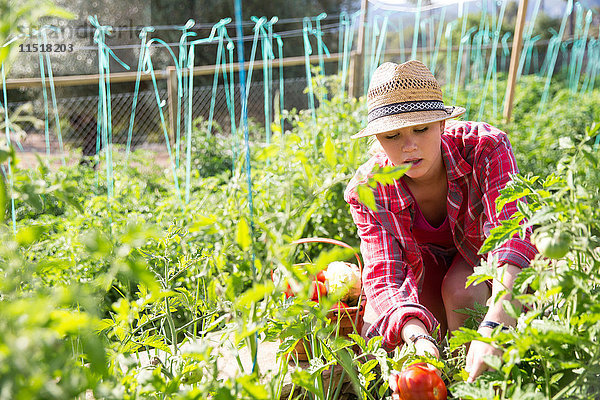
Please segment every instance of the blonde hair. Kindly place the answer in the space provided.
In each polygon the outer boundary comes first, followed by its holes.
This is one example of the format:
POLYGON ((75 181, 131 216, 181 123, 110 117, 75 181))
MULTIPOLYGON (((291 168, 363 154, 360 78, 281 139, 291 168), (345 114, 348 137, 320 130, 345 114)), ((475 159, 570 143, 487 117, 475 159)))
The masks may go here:
POLYGON ((368 154, 371 156, 384 152, 384 150, 380 143, 375 135, 373 135, 368 137, 368 154))

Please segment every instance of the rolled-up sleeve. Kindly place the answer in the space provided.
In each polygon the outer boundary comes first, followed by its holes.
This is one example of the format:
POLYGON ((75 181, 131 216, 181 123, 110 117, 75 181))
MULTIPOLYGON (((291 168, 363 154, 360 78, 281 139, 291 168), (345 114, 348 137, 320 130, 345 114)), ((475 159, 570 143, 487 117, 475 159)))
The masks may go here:
POLYGON ((351 213, 361 239, 361 251, 365 264, 362 276, 364 290, 369 304, 377 312, 378 317, 366 333, 367 337, 383 336, 383 347, 390 351, 402 343, 401 330, 409 319, 416 318, 423 322, 428 332, 433 332, 438 323, 432 313, 419 303, 418 283, 412 268, 404 261, 403 252, 399 241, 395 235, 399 234, 398 226, 400 222, 396 214, 379 206, 377 213, 372 211, 359 202, 355 191, 347 191, 345 197, 350 206, 351 213))
MULTIPOLYGON (((485 228, 486 232, 501 225, 501 221, 510 219, 513 214, 518 211, 517 201, 525 201, 525 199, 514 201, 505 205, 500 212, 496 211, 496 201, 501 191, 511 179, 511 175, 519 172, 514 155, 507 136, 502 134, 498 145, 484 157, 480 158, 477 169, 482 190, 484 210, 487 220, 485 228)), ((497 257, 500 265, 508 263, 521 268, 528 267, 537 252, 537 248, 530 242, 531 229, 527 228, 524 239, 517 234, 498 248, 492 251, 491 255, 497 257)), ((525 223, 524 219, 521 224, 525 223)))

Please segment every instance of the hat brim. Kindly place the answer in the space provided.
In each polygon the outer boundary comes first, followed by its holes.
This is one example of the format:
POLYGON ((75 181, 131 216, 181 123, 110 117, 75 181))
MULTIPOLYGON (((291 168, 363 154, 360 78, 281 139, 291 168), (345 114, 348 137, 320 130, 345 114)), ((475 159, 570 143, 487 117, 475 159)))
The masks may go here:
POLYGON ((466 108, 454 106, 456 107, 445 107, 447 111, 437 110, 411 112, 391 115, 379 118, 371 122, 363 129, 351 137, 353 139, 364 137, 395 131, 399 129, 413 126, 422 125, 454 118, 461 116, 466 112, 466 108))

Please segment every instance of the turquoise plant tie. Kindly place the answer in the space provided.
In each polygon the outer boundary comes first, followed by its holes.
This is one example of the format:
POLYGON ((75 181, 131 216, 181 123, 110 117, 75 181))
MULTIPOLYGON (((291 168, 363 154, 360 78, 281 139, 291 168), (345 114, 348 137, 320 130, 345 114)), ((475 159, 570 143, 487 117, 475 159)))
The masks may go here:
MULTIPOLYGON (((539 105, 537 117, 541 116, 546 104, 547 99, 549 94, 550 85, 556 62, 560 49, 560 45, 568 19, 573 10, 573 0, 568 0, 568 2, 561 24, 559 32, 556 38, 556 45, 553 49, 553 52, 549 61, 545 84, 541 99, 539 105)), ((548 52, 549 57, 551 52, 548 52)))
POLYGON ((493 35, 493 41, 492 50, 488 64, 488 67, 483 88, 479 111, 478 113, 477 120, 481 120, 483 118, 483 114, 485 107, 487 92, 490 80, 492 78, 492 74, 496 75, 496 54, 500 37, 501 29, 506 6, 508 2, 504 1, 502 4, 498 18, 498 21, 496 25, 496 29, 493 35))
POLYGON ((303 39, 304 45, 305 67, 305 71, 307 80, 308 96, 308 106, 311 111, 311 115, 315 128, 317 123, 316 116, 315 104, 314 99, 314 92, 312 82, 312 75, 310 65, 310 56, 312 53, 312 49, 309 38, 309 34, 312 30, 312 25, 311 21, 309 17, 305 17, 303 20, 303 39))
POLYGON ((420 23, 420 17, 422 5, 422 0, 417 0, 417 5, 416 9, 414 26, 413 39, 412 46, 411 59, 417 59, 417 53, 418 39, 420 23))
POLYGON ((459 47, 457 61, 457 65, 455 75, 454 87, 452 100, 452 104, 456 104, 458 91, 459 87, 459 83, 462 61, 462 57, 464 46, 466 31, 468 8, 468 3, 464 3, 465 6, 461 6, 463 3, 459 3, 459 19, 462 18, 462 25, 459 43, 459 47))
POLYGON ((161 123, 165 140, 165 143, 171 166, 175 190, 179 201, 182 201, 181 196, 179 183, 179 179, 177 175, 175 160, 171 148, 168 130, 164 115, 163 108, 166 104, 166 101, 160 99, 157 82, 151 58, 150 46, 155 43, 161 45, 167 49, 173 61, 177 71, 177 89, 178 97, 182 89, 180 66, 176 57, 168 44, 161 39, 153 38, 146 43, 145 58, 144 63, 147 72, 150 72, 155 92, 155 96, 158 107, 161 123))
MULTIPOLYGON (((10 130, 10 122, 8 109, 7 94, 5 71, 4 66, 3 62, 0 67, 1 71, 3 94, 3 98, 4 104, 1 105, 4 111, 4 117, 5 133, 8 147, 12 146, 11 145, 10 130)), ((14 179, 12 169, 11 162, 8 162, 7 164, 9 179, 9 195, 11 199, 11 214, 12 220, 13 232, 16 236, 16 223, 15 200, 13 195, 14 179)))
POLYGON ((438 30, 435 45, 434 51, 430 65, 430 69, 435 77, 435 73, 437 64, 437 60, 441 43, 442 34, 443 30, 446 11, 446 7, 443 7, 441 11, 440 20, 438 24, 438 30))
MULTIPOLYGON (((101 25, 96 17, 89 16, 89 22, 95 27, 94 40, 98 45, 99 67, 99 76, 100 74, 99 87, 98 120, 98 130, 101 134, 105 157, 107 181, 107 196, 109 200, 113 198, 113 183, 112 138, 111 100, 110 87, 110 57, 114 58, 124 69, 129 70, 129 66, 122 62, 106 44, 106 36, 112 34, 112 27, 101 25)), ((97 141, 97 149, 100 138, 98 136, 97 141)))
POLYGON ((133 130, 134 123, 140 84, 141 78, 142 67, 144 62, 145 56, 147 34, 154 31, 154 27, 145 27, 141 29, 139 36, 140 40, 141 38, 140 52, 138 60, 138 65, 135 84, 134 94, 132 102, 132 109, 130 117, 127 140, 126 149, 126 165, 128 165, 128 159, 130 154, 133 130))

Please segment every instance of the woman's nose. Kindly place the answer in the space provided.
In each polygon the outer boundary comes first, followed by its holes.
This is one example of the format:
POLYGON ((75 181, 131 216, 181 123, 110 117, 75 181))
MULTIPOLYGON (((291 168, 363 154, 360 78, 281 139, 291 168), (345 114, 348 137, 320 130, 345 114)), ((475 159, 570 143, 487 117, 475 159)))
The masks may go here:
POLYGON ((407 137, 402 144, 402 150, 405 152, 411 152, 416 150, 417 148, 416 142, 413 138, 407 137))

